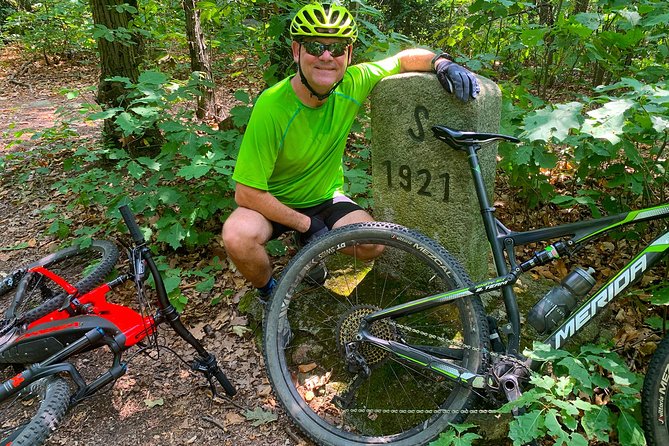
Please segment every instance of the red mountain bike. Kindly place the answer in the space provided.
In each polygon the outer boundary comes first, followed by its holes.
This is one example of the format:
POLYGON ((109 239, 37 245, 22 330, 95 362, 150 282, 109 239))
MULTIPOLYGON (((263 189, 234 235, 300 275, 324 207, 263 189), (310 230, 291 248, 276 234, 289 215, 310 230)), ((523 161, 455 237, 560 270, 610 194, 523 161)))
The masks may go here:
POLYGON ((182 338, 195 349, 196 355, 191 368, 204 374, 215 394, 214 378, 221 384, 226 394, 232 396, 237 392, 217 364, 216 360, 180 321, 179 314, 169 302, 163 281, 134 217, 126 205, 119 209, 134 241, 127 249, 130 267, 128 271, 107 283, 103 283, 116 264, 119 256, 116 245, 107 241, 95 241, 87 248, 74 247, 59 251, 10 274, 0 282, 0 310, 5 310, 0 323, 0 366, 2 370, 0 390, 0 446, 41 445, 62 419, 69 408, 121 377, 127 370, 127 362, 122 361, 122 354, 134 345, 155 345, 158 325, 165 322, 182 338), (107 345, 113 356, 112 364, 88 382, 70 360, 75 355, 107 345), (106 297, 113 289, 128 282, 134 282, 140 308, 139 312, 125 306, 108 302, 106 297), (151 314, 145 283, 149 277, 153 280, 157 309, 151 314), (26 400, 35 400, 29 405, 26 400))

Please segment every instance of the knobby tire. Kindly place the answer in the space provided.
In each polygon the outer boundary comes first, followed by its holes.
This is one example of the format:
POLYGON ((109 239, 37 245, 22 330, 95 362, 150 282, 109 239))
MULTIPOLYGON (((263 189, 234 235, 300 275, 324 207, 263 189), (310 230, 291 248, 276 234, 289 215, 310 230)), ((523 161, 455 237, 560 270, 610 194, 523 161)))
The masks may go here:
POLYGON ((31 384, 16 395, 10 397, 0 403, 0 446, 41 446, 62 420, 68 410, 71 392, 66 380, 57 376, 49 376, 31 384), (25 404, 29 399, 36 399, 30 404, 25 404))
POLYGON ((669 428, 667 416, 669 409, 669 337, 665 337, 658 346, 652 357, 647 370, 644 381, 641 401, 642 407, 643 426, 648 446, 662 446, 669 445, 669 428))
POLYGON ((76 287, 80 294, 86 293, 102 283, 104 279, 112 270, 118 259, 118 249, 114 244, 108 241, 92 241, 90 246, 83 248, 76 246, 64 249, 47 256, 9 275, 13 280, 3 280, 3 285, 0 289, 0 309, 4 314, 5 325, 17 321, 21 323, 29 323, 61 307, 66 297, 66 293, 57 285, 38 273, 24 272, 31 268, 42 266, 56 273, 76 287))

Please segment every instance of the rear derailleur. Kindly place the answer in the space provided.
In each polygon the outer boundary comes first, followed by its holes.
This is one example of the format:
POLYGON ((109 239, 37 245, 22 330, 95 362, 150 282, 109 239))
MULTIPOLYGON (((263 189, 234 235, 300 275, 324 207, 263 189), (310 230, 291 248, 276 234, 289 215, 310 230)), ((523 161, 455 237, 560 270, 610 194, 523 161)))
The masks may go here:
POLYGON ((332 398, 332 403, 342 409, 348 409, 353 405, 355 396, 358 389, 371 374, 371 369, 367 364, 365 358, 359 353, 357 348, 359 344, 358 342, 350 342, 345 345, 345 356, 348 372, 355 374, 354 380, 350 383, 348 387, 341 395, 337 395, 332 398))

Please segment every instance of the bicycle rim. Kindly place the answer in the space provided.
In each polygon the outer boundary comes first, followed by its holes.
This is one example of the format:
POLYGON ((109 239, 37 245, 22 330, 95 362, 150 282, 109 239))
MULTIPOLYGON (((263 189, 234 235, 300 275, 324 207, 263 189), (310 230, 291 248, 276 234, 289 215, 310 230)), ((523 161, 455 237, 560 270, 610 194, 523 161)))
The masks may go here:
MULTIPOLYGON (((346 360, 346 345, 354 341, 361 319, 372 312, 447 290, 465 286, 470 281, 463 269, 444 249, 428 238, 400 226, 380 223, 352 225, 333 232, 306 247, 285 270, 268 310, 265 335, 266 367, 277 396, 293 419, 311 438, 324 445, 351 444, 375 444, 414 445, 424 444, 438 435, 448 424, 463 419, 463 411, 472 405, 473 392, 419 366, 409 360, 398 357, 370 344, 354 344, 372 373, 356 387, 353 383, 360 370, 346 360), (368 243, 385 245, 384 253, 375 260, 366 262, 342 253, 342 249, 368 243), (318 270, 324 266, 328 273, 325 283, 318 284, 318 270)), ((413 315, 375 322, 370 330, 373 335, 387 340, 406 343, 449 358, 451 362, 478 373, 484 358, 479 350, 463 348, 463 344, 479 347, 487 336, 487 327, 479 299, 464 299, 413 315)))
POLYGON ((63 378, 52 376, 37 381, 24 389, 16 395, 10 397, 0 403, 0 446, 10 445, 15 446, 37 446, 42 445, 64 416, 68 408, 71 393, 67 383, 63 378))
MULTIPOLYGON (((73 247, 59 251, 29 265, 26 269, 43 266, 76 287, 80 293, 85 293, 102 283, 106 275, 110 273, 118 259, 118 250, 113 243, 106 241, 93 241, 89 247, 85 248, 73 247)), ((66 294, 62 288, 54 282, 39 273, 27 273, 15 286, 0 297, 0 308, 4 313, 5 325, 17 319, 21 322, 31 322, 58 308, 63 304, 66 294)))

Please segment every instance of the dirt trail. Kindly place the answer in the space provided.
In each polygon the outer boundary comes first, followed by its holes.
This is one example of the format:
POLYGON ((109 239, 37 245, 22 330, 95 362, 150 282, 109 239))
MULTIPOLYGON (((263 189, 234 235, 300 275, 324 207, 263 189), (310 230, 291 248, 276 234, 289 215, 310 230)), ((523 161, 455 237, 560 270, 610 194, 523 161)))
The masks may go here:
MULTIPOLYGON (((184 319, 199 332, 206 323, 213 329, 203 342, 218 358, 239 391, 233 401, 213 397, 204 378, 194 374, 170 352, 163 351, 157 361, 140 354, 131 362, 128 373, 111 388, 72 409, 61 426, 49 440, 48 445, 186 445, 190 444, 221 445, 282 445, 311 444, 302 440, 277 406, 263 370, 263 360, 251 329, 241 336, 232 331, 232 327, 248 325, 247 319, 239 314, 233 305, 212 308, 207 297, 192 295, 184 319), (277 414, 278 420, 257 426, 245 416, 246 411, 259 409, 277 414)), ((96 83, 97 73, 94 66, 71 61, 48 67, 40 61, 33 62, 14 84, 9 78, 22 67, 23 61, 13 48, 0 48, 0 152, 33 151, 22 163, 30 163, 30 169, 15 165, 0 172, 0 276, 31 259, 40 257, 57 248, 61 242, 46 233, 47 226, 40 218, 40 210, 49 204, 64 209, 67 198, 54 193, 50 186, 62 175, 62 160, 57 152, 45 157, 36 149, 47 146, 45 142, 31 141, 32 132, 52 128, 57 121, 57 109, 75 114, 79 103, 94 100, 91 91, 71 101, 58 92, 63 88, 82 89, 96 83), (35 164, 43 169, 40 174, 35 173, 35 164), (17 137, 16 131, 27 131, 17 137)), ((162 332, 162 343, 188 359, 192 357, 190 350, 166 328, 162 332)), ((97 125, 81 123, 75 127, 82 137, 96 138, 97 125)), ((108 364, 108 356, 101 356, 104 363, 108 364)), ((83 364, 94 362, 85 358, 83 364)), ((205 252, 201 261, 208 259, 205 252)))

